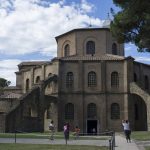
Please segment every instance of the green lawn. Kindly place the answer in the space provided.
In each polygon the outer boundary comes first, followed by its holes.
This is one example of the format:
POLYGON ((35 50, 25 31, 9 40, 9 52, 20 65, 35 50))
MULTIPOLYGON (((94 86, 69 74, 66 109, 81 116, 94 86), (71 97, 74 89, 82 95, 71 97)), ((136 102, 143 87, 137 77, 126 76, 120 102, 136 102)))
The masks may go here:
POLYGON ((108 150, 108 148, 106 147, 90 146, 85 146, 69 145, 47 145, 31 144, 0 144, 0 150, 108 150))
MULTIPOLYGON (((150 141, 150 132, 148 131, 133 131, 131 134, 131 138, 136 140, 139 141, 150 141)), ((146 146, 145 149, 146 150, 150 150, 150 146, 146 146)))
POLYGON ((131 134, 131 138, 136 139, 134 140, 144 141, 148 141, 149 140, 150 142, 150 132, 146 131, 135 131, 137 132, 132 132, 131 134))

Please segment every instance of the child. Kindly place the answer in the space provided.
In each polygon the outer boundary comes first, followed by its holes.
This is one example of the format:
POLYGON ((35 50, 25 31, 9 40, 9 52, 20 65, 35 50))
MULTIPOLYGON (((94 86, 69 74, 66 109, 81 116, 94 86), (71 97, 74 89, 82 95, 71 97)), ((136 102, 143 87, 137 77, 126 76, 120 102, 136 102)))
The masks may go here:
POLYGON ((74 136, 75 134, 75 139, 78 139, 79 137, 80 130, 78 126, 76 126, 75 128, 75 132, 74 136))

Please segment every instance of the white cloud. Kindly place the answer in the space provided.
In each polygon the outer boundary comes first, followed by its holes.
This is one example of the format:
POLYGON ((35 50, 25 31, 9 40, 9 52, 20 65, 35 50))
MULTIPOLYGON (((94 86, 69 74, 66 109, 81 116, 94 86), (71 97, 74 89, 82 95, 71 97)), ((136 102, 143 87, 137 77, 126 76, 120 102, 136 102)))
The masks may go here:
POLYGON ((34 52, 39 52, 39 51, 45 55, 56 56, 56 42, 54 38, 56 36, 70 30, 74 28, 83 27, 87 26, 91 19, 92 25, 101 26, 102 22, 99 18, 89 18, 88 13, 92 11, 93 5, 89 4, 86 0, 82 0, 80 4, 65 5, 65 1, 60 1, 57 3, 51 3, 47 1, 35 0, 2 0, 3 4, 4 5, 0 5, 0 53, 3 54, 15 55, 24 54, 28 54, 34 52))
MULTIPOLYGON (((35 52, 39 52, 43 54, 43 55, 52 56, 52 57, 56 56, 56 45, 55 36, 59 35, 65 32, 75 28, 84 27, 92 21, 92 25, 101 26, 102 22, 100 19, 96 18, 89 17, 87 14, 93 10, 94 6, 89 3, 85 0, 82 0, 80 4, 73 3, 69 5, 66 4, 65 0, 61 0, 57 3, 52 3, 46 0, 0 0, 0 55, 5 54, 12 55, 29 54, 35 52)), ((17 66, 22 60, 12 60, 0 60, 0 76, 12 82, 12 85, 15 85, 15 71, 17 71, 17 66)))
POLYGON ((147 56, 143 57, 135 57, 135 60, 141 62, 147 62, 147 64, 150 64, 150 57, 145 57, 147 56))
POLYGON ((7 59, 9 60, 1 60, 0 63, 0 77, 3 78, 7 79, 7 80, 11 81, 11 85, 15 85, 16 83, 16 77, 15 73, 18 69, 17 65, 21 62, 21 60, 17 60, 13 59, 14 60, 7 59))

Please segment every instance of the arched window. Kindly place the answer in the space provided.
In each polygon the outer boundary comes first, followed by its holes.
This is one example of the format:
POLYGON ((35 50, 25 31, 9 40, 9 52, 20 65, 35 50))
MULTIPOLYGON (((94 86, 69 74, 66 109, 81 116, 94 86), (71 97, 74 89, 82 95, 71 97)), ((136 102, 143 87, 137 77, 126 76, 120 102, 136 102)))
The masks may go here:
POLYGON ((64 55, 65 57, 69 56, 70 52, 70 45, 68 44, 66 44, 64 48, 64 55))
MULTIPOLYGON (((51 84, 50 82, 48 85, 48 88, 50 88, 51 84)), ((48 76, 49 77, 53 74, 51 73, 49 73, 48 76)))
POLYGON ((66 87, 68 88, 73 87, 73 81, 74 83, 73 74, 72 72, 68 72, 66 76, 66 87))
POLYGON ((90 103, 89 105, 88 103, 87 110, 87 117, 90 118, 95 118, 97 115, 97 111, 96 104, 92 103, 90 103))
POLYGON ((92 71, 88 73, 88 87, 95 87, 97 83, 96 74, 96 73, 92 71))
POLYGON ((39 83, 40 81, 40 76, 37 76, 36 79, 36 83, 39 83))
POLYGON ((119 77, 118 72, 112 72, 111 75, 111 87, 113 87, 118 88, 119 86, 119 77))
POLYGON ((26 79, 26 93, 29 89, 29 79, 26 79))
POLYGON ((117 45, 118 44, 114 43, 112 45, 112 53, 113 55, 117 55, 117 45))
POLYGON ((135 72, 134 75, 134 82, 137 82, 137 76, 135 72))
POLYGON ((147 75, 145 75, 144 78, 144 85, 146 90, 149 89, 149 80, 147 75))
POLYGON ((65 119, 68 120, 73 120, 74 118, 74 105, 71 103, 69 103, 65 105, 65 119))
POLYGON ((112 104, 111 105, 111 119, 120 119, 120 109, 119 104, 115 103, 114 103, 112 104))
POLYGON ((91 55, 95 54, 95 42, 93 41, 88 41, 86 44, 86 54, 91 54, 91 55))

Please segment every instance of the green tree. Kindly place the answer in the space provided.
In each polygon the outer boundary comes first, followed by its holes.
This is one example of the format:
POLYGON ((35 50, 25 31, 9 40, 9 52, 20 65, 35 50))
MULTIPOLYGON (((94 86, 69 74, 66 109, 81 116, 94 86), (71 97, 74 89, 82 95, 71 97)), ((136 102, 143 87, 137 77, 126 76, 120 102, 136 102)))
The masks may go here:
POLYGON ((111 9, 114 19, 111 24, 111 30, 113 35, 117 38, 118 42, 122 43, 126 42, 125 43, 131 42, 135 44, 138 48, 138 50, 142 52, 146 51, 150 52, 150 1, 148 0, 113 0, 113 1, 115 5, 120 7, 120 11, 118 13, 114 13, 113 9, 111 9))
POLYGON ((12 83, 11 82, 3 78, 0 78, 0 88, 3 88, 8 86, 12 83))

